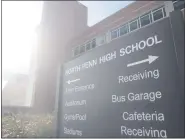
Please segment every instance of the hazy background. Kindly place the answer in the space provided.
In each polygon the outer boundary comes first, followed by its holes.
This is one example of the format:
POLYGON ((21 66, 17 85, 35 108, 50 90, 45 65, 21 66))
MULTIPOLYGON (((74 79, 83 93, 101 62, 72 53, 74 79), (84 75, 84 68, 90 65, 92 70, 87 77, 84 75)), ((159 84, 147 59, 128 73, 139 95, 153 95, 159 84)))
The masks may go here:
MULTIPOLYGON (((27 74, 29 73, 31 58, 32 53, 36 48, 36 38, 37 40, 36 28, 39 23, 41 19, 43 2, 41 1, 2 1, 2 61, 3 87, 7 81, 14 73, 18 73, 27 74)), ((102 20, 107 17, 128 5, 133 1, 81 1, 81 3, 88 7, 88 25, 91 26, 102 20)))

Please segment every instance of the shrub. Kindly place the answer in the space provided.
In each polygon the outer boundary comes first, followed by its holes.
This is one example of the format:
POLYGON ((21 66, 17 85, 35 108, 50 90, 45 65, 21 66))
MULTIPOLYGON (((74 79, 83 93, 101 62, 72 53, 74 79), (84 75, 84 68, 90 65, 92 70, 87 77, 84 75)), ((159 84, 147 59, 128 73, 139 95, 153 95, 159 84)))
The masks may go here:
POLYGON ((36 115, 24 114, 18 113, 20 114, 14 114, 10 113, 10 114, 2 116, 2 137, 52 137, 55 135, 54 128, 54 117, 52 114, 48 114, 44 115, 45 114, 36 115))

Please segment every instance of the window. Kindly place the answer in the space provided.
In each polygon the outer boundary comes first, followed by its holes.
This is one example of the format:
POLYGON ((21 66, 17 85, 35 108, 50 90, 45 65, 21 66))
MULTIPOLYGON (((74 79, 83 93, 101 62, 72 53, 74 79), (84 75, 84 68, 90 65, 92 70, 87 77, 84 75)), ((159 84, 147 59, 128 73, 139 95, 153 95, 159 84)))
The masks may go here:
POLYGON ((130 31, 132 31, 138 28, 138 20, 137 20, 130 22, 130 31))
POLYGON ((96 39, 93 39, 92 42, 92 48, 95 48, 96 46, 96 39))
MULTIPOLYGON (((166 14, 164 6, 161 7, 155 10, 149 12, 143 15, 138 18, 136 18, 130 22, 127 23, 120 27, 115 29, 110 32, 108 32, 99 36, 95 38, 90 41, 89 41, 83 45, 79 47, 74 48, 73 52, 74 56, 79 55, 79 54, 101 45, 105 43, 107 43, 107 41, 111 41, 109 39, 110 36, 112 40, 119 37, 120 36, 122 36, 130 32, 139 28, 147 25, 159 19, 166 17, 166 14)), ((185 2, 180 0, 176 1, 173 2, 175 8, 175 5, 178 9, 178 7, 183 5, 183 8, 185 2)))
POLYGON ((148 15, 141 16, 140 19, 141 27, 142 27, 151 23, 150 14, 146 14, 148 15))
POLYGON ((153 20, 155 21, 159 19, 163 18, 163 14, 162 9, 160 9, 156 11, 153 11, 153 20))
POLYGON ((99 46, 105 43, 106 38, 105 37, 107 36, 103 35, 100 35, 102 36, 99 36, 96 38, 97 42, 97 46, 99 46))
POLYGON ((79 47, 76 47, 74 50, 74 56, 78 55, 79 53, 79 47))
POLYGON ((91 49, 91 45, 90 41, 86 43, 86 51, 87 51, 91 49))
POLYGON ((114 39, 118 37, 118 29, 111 31, 111 39, 114 39))
POLYGON ((184 7, 185 3, 185 1, 183 0, 177 0, 173 2, 174 8, 176 10, 180 10, 184 9, 185 5, 184 7))
POLYGON ((80 48, 80 53, 86 52, 85 51, 85 46, 83 44, 80 48))
POLYGON ((120 36, 124 35, 124 34, 128 33, 128 24, 125 25, 121 27, 120 28, 120 36))

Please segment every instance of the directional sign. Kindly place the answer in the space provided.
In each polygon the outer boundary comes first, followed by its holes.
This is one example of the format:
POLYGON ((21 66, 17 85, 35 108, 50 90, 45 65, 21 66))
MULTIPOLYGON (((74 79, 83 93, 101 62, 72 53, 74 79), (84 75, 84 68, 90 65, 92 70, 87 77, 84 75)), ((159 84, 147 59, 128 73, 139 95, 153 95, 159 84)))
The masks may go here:
POLYGON ((150 64, 155 61, 158 57, 159 56, 153 56, 149 55, 147 59, 139 61, 132 63, 128 64, 127 67, 129 67, 133 66, 147 62, 150 64))
POLYGON ((67 83, 69 84, 80 80, 81 79, 76 79, 72 80, 68 80, 67 83))
POLYGON ((181 89, 179 77, 180 77, 179 72, 171 28, 169 18, 166 18, 143 28, 142 28, 137 31, 121 37, 91 51, 65 64, 63 71, 63 91, 61 91, 62 95, 61 121, 62 125, 60 129, 63 137, 118 137, 123 138, 136 137, 146 137, 150 138, 155 137, 159 138, 168 137, 184 137, 184 104, 183 93, 181 89))

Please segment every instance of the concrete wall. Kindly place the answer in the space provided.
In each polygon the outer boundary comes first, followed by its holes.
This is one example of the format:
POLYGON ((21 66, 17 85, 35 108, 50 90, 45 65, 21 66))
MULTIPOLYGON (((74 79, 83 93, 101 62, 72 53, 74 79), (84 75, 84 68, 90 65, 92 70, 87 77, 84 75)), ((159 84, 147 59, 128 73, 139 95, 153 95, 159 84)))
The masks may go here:
POLYGON ((34 107, 39 111, 52 111, 54 108, 56 88, 57 70, 59 64, 64 62, 65 56, 65 51, 64 49, 69 40, 75 36, 75 35, 80 33, 87 28, 87 8, 75 1, 45 1, 43 7, 43 13, 38 35, 39 37, 37 53, 37 61, 35 77, 35 86, 34 107))

